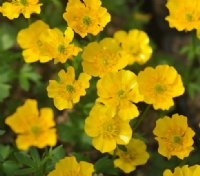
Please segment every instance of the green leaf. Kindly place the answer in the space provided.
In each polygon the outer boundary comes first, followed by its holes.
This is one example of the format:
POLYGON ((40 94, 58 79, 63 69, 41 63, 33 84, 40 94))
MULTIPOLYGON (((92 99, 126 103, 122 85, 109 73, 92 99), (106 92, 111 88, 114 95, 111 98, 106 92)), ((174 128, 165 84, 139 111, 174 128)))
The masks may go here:
POLYGON ((117 175, 118 173, 118 169, 114 168, 113 160, 108 158, 106 155, 105 157, 104 157, 100 159, 96 162, 94 167, 95 167, 96 174, 97 173, 102 173, 112 175, 117 175))
POLYGON ((13 176, 13 172, 14 174, 15 172, 19 167, 19 165, 16 161, 9 160, 5 161, 2 165, 3 170, 7 175, 8 176, 13 176))
POLYGON ((0 102, 1 102, 10 95, 10 90, 11 86, 7 84, 1 83, 0 84, 0 93, 1 91, 0 96, 0 102))
POLYGON ((27 174, 30 174, 35 172, 35 169, 33 168, 25 168, 27 169, 23 169, 15 171, 15 174, 18 175, 26 175, 27 176, 27 174))
POLYGON ((5 160, 9 155, 11 151, 11 150, 10 146, 0 145, 0 158, 3 160, 5 160))
POLYGON ((20 152, 14 154, 19 163, 20 163, 26 166, 34 167, 35 165, 34 161, 32 160, 31 159, 27 154, 20 152))

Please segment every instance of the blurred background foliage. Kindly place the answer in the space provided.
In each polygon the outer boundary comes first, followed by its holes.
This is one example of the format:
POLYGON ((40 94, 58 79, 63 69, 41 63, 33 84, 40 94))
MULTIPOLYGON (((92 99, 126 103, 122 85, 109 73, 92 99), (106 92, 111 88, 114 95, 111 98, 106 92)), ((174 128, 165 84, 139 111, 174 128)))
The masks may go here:
MULTIPOLYGON (((19 30, 25 28, 32 22, 38 19, 42 19, 49 24, 51 28, 56 27, 64 30, 66 27, 66 23, 63 19, 62 14, 64 13, 67 1, 65 0, 40 0, 43 4, 41 14, 32 16, 30 20, 25 19, 21 16, 17 19, 10 21, 6 18, 0 15, 0 136, 0 176, 27 175, 43 176, 44 173, 47 173, 58 160, 68 154, 72 154, 76 156, 78 160, 93 161, 97 174, 112 175, 125 175, 113 166, 113 157, 106 154, 102 155, 91 146, 91 140, 84 132, 84 120, 88 115, 90 110, 94 103, 96 96, 96 78, 91 79, 91 86, 87 91, 87 95, 71 110, 58 111, 53 105, 52 99, 48 99, 46 89, 49 79, 56 78, 57 73, 61 68, 65 68, 70 65, 74 66, 78 75, 82 70, 80 53, 73 61, 69 61, 65 64, 58 64, 54 65, 52 61, 44 64, 39 63, 27 64, 23 60, 20 49, 16 42, 16 37, 19 30), (38 100, 40 107, 48 106, 54 108, 55 118, 57 123, 58 137, 58 147, 41 150, 37 150, 33 148, 26 152, 20 152, 14 147, 14 140, 15 136, 11 131, 4 123, 4 119, 15 111, 16 107, 22 104, 26 98, 34 98, 38 100)), ((195 131, 199 131, 198 124, 200 117, 200 66, 200 41, 195 37, 195 33, 191 33, 179 32, 174 29, 170 29, 164 18, 168 13, 165 7, 166 0, 102 0, 103 6, 105 6, 112 15, 112 20, 103 31, 97 37, 89 36, 83 39, 75 34, 75 42, 83 48, 89 42, 102 39, 104 37, 112 37, 114 32, 118 30, 129 30, 135 28, 146 31, 151 40, 151 45, 154 50, 154 54, 148 63, 142 66, 135 64, 128 67, 131 70, 137 73, 148 65, 155 66, 159 64, 166 64, 173 65, 179 72, 182 76, 186 90, 185 94, 181 97, 176 99, 176 103, 175 107, 166 112, 156 111, 151 110, 144 121, 134 134, 146 141, 151 157, 147 164, 138 168, 135 172, 129 175, 140 176, 161 176, 164 169, 186 164, 193 164, 200 163, 199 148, 195 148, 189 157, 182 161, 174 157, 168 160, 157 153, 157 145, 152 134, 156 119, 166 114, 171 114, 175 112, 188 116, 190 125, 195 131)), ((199 135, 195 135, 195 146, 199 146, 199 135)), ((145 106, 141 103, 139 106, 140 111, 143 111, 145 106)))

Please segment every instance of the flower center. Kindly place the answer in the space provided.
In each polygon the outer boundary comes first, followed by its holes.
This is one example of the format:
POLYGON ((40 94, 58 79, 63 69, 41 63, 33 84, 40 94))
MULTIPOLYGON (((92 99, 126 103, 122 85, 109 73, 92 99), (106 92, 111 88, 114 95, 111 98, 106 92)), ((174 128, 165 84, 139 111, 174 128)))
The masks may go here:
POLYGON ((163 93, 165 90, 161 84, 156 84, 155 87, 154 87, 156 92, 159 93, 163 93))
POLYGON ((35 126, 34 125, 31 129, 31 131, 34 135, 38 135, 40 133, 41 129, 39 127, 35 126))
POLYGON ((69 84, 69 85, 66 86, 66 90, 71 93, 72 92, 74 91, 74 87, 73 86, 69 84))
POLYGON ((188 13, 187 15, 186 13, 186 18, 188 21, 192 21, 193 19, 193 18, 192 14, 188 13))
POLYGON ((84 16, 82 20, 83 20, 83 23, 87 26, 89 26, 91 24, 91 20, 90 17, 86 16, 84 16))
POLYGON ((118 132, 118 128, 114 121, 110 121, 112 122, 105 122, 103 125, 103 135, 106 137, 110 137, 117 136, 118 132))
POLYGON ((119 97, 123 97, 125 92, 125 91, 121 89, 122 90, 119 90, 117 94, 118 94, 119 97))
POLYGON ((173 142, 177 144, 180 144, 182 140, 183 139, 179 136, 174 136, 173 138, 173 142))
POLYGON ((25 5, 27 5, 27 0, 19 0, 20 4, 25 5))
POLYGON ((64 54, 65 52, 65 46, 62 44, 61 43, 58 47, 58 49, 59 53, 64 54))

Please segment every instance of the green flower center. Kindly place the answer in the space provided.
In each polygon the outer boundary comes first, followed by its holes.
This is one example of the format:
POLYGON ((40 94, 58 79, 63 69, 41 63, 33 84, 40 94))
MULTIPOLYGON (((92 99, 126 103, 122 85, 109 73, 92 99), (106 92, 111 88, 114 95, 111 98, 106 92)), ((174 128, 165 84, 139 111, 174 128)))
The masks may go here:
POLYGON ((74 87, 73 86, 69 84, 69 85, 66 86, 66 90, 71 93, 72 92, 74 91, 74 87))
POLYGON ((34 125, 31 129, 31 131, 34 135, 38 135, 40 133, 41 129, 39 127, 35 126, 34 125))
POLYGON ((117 94, 118 94, 119 97, 123 97, 125 92, 125 91, 121 89, 122 90, 119 90, 117 94))
POLYGON ((173 138, 173 142, 177 144, 180 144, 182 140, 183 139, 179 136, 174 136, 173 138))
POLYGON ((58 49, 59 53, 64 54, 65 52, 65 46, 62 44, 61 43, 58 47, 58 49))
POLYGON ((19 0, 20 4, 25 5, 27 5, 27 0, 19 0))
POLYGON ((192 14, 188 13, 187 15, 186 13, 186 18, 188 21, 192 21, 193 17, 192 14))
POLYGON ((163 93, 165 90, 161 84, 156 84, 155 87, 154 87, 156 92, 159 93, 163 93))
POLYGON ((90 17, 86 16, 84 16, 82 20, 83 20, 83 23, 87 26, 89 26, 91 24, 91 20, 90 17))

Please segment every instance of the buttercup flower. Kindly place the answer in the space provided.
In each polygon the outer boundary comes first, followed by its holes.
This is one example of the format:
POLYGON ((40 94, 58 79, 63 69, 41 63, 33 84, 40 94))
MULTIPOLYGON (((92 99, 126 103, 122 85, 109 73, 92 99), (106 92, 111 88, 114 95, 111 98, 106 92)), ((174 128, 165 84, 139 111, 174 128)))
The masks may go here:
POLYGON ((139 92, 137 80, 137 76, 132 72, 127 70, 122 70, 118 72, 116 72, 108 73, 98 81, 97 86, 97 93, 99 97, 99 98, 96 100, 104 103, 111 107, 118 107, 118 116, 124 120, 129 120, 134 118, 138 116, 139 112, 136 105, 132 103, 137 103, 143 99, 143 98, 139 92))
POLYGON ((82 0, 84 1, 78 0, 69 0, 67 4, 66 11, 63 15, 64 18, 67 22, 69 27, 70 27, 83 38, 89 33, 90 34, 96 35, 101 31, 102 31, 108 22, 110 22, 111 18, 110 14, 108 13, 106 8, 101 7, 101 1, 99 0, 82 0))
POLYGON ((115 159, 114 162, 115 167, 118 167, 126 173, 129 173, 135 170, 136 168, 136 166, 143 165, 147 162, 149 158, 149 154, 146 151, 146 146, 144 142, 138 139, 131 139, 129 143, 126 147, 127 151, 123 151, 119 149, 117 149, 116 154, 119 158, 115 159))
POLYGON ((174 171, 174 173, 173 173, 168 169, 164 171, 163 176, 199 176, 200 174, 200 165, 196 165, 188 167, 190 166, 187 165, 185 165, 181 167, 176 167, 174 171))
POLYGON ((47 88, 48 94, 49 97, 54 99, 54 105, 55 105, 57 109, 61 110, 66 109, 72 109, 74 104, 79 102, 80 100, 80 96, 84 96, 86 93, 85 89, 89 87, 89 81, 91 78, 92 77, 85 73, 81 73, 78 79, 79 80, 75 80, 75 73, 74 68, 70 66, 70 68, 69 66, 66 73, 64 70, 61 70, 58 74, 60 81, 50 80, 47 88))
POLYGON ((24 58, 25 62, 30 63, 38 61, 43 62, 47 62, 53 58, 51 57, 50 57, 44 53, 43 47, 43 43, 40 39, 41 34, 49 28, 49 27, 47 24, 40 20, 38 20, 30 25, 28 28, 22 30, 18 33, 17 40, 18 43, 23 50, 22 54, 24 58))
POLYGON ((23 14, 25 18, 30 18, 31 14, 34 13, 40 14, 41 9, 40 6, 43 5, 39 3, 39 0, 13 0, 10 2, 4 2, 2 6, 0 8, 0 13, 2 13, 4 17, 5 16, 11 20, 15 18, 18 18, 21 13, 23 14))
POLYGON ((168 0, 166 6, 168 8, 169 12, 169 16, 166 17, 167 22, 168 21, 171 28, 175 27, 177 30, 181 31, 183 30, 190 31, 194 29, 198 29, 200 26, 200 1, 198 0, 192 0, 194 1, 188 0, 168 0))
POLYGON ((112 71, 117 71, 127 66, 128 62, 129 62, 129 58, 128 54, 127 54, 120 49, 119 43, 115 40, 111 38, 105 38, 98 43, 96 42, 92 42, 87 45, 84 49, 84 51, 82 56, 83 60, 82 64, 84 72, 96 77, 101 77, 105 74, 112 71))
POLYGON ((156 136, 156 140, 158 141, 159 145, 158 152, 169 159, 172 157, 170 156, 176 156, 181 159, 188 156, 193 149, 192 144, 193 146, 193 137, 195 133, 194 132, 190 127, 188 127, 187 121, 187 117, 186 117, 182 115, 174 114, 171 118, 167 116, 161 119, 157 120, 156 125, 156 126, 153 132, 156 136))
POLYGON ((56 129, 54 128, 55 124, 54 120, 53 119, 53 112, 51 108, 42 108, 39 113, 37 106, 37 101, 32 99, 27 99, 24 105, 23 105, 19 107, 18 108, 15 113, 6 118, 6 119, 5 123, 10 126, 13 131, 18 134, 16 141, 16 144, 19 149, 24 150, 28 149, 30 146, 34 146, 39 148, 43 148, 47 146, 55 146, 56 144, 56 129))
POLYGON ((166 65, 160 65, 155 68, 155 69, 151 67, 147 67, 145 70, 140 72, 138 76, 139 91, 144 97, 144 101, 148 104, 153 104, 154 109, 158 109, 167 110, 172 106, 174 105, 174 103, 173 98, 181 95, 184 93, 184 89, 181 77, 177 72, 174 67, 166 65))
POLYGON ((50 176, 83 176, 92 176, 92 174, 94 171, 94 166, 90 163, 82 161, 78 162, 80 163, 77 162, 75 157, 71 156, 73 157, 65 157, 65 158, 60 160, 56 165, 55 169, 47 175, 50 176))
POLYGON ((85 131, 87 135, 93 138, 92 143, 95 148, 103 153, 113 151, 116 147, 117 144, 125 145, 128 144, 128 143, 131 138, 132 134, 132 130, 130 126, 128 121, 124 121, 119 118, 117 112, 112 109, 111 109, 106 106, 96 103, 98 104, 95 104, 91 111, 89 115, 90 116, 86 118, 85 123, 85 131))
POLYGON ((68 27, 63 36, 63 32, 56 28, 54 29, 47 29, 40 37, 40 39, 43 43, 43 52, 45 52, 45 54, 52 58, 54 58, 56 63, 58 62, 65 63, 67 59, 72 58, 72 57, 77 55, 81 49, 81 48, 74 46, 76 45, 70 44, 72 41, 74 37, 74 33, 72 29, 68 27))
POLYGON ((122 49, 124 49, 129 55, 130 53, 130 59, 129 63, 131 64, 135 62, 142 64, 146 63, 150 58, 152 54, 152 49, 149 44, 149 38, 147 34, 141 30, 133 29, 134 30, 130 30, 128 33, 124 31, 118 31, 114 34, 114 38, 121 44, 122 49))

